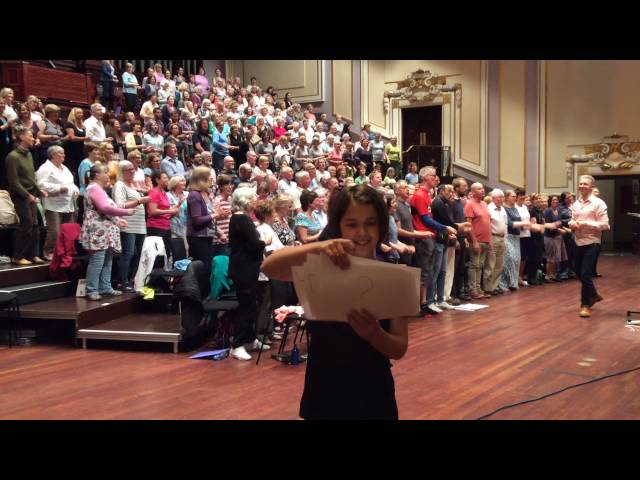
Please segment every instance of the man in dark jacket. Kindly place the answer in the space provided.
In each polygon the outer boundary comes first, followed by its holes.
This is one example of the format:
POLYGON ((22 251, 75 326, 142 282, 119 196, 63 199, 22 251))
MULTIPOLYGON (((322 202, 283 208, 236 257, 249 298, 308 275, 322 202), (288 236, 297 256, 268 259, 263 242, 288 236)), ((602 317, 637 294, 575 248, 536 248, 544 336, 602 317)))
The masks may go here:
MULTIPOLYGON (((464 229, 458 229, 457 240, 455 255, 455 262, 453 284, 451 297, 467 301, 471 298, 466 293, 465 285, 467 282, 467 269, 466 265, 467 249, 467 243, 466 234, 464 229)), ((458 177, 453 180, 454 196, 451 203, 452 207, 454 222, 461 223, 465 221, 464 208, 466 201, 466 196, 468 189, 468 185, 465 179, 461 177, 458 177)))
MULTIPOLYGON (((448 263, 447 250, 451 242, 454 247, 456 239, 445 232, 437 232, 434 254, 434 259, 432 265, 432 280, 427 293, 429 306, 433 309, 433 305, 442 310, 447 309, 451 309, 452 305, 445 300, 444 286, 448 263)), ((440 224, 452 227, 458 230, 458 226, 454 221, 453 213, 451 203, 454 192, 453 185, 443 184, 438 187, 438 194, 432 202, 431 209, 434 220, 440 224)))

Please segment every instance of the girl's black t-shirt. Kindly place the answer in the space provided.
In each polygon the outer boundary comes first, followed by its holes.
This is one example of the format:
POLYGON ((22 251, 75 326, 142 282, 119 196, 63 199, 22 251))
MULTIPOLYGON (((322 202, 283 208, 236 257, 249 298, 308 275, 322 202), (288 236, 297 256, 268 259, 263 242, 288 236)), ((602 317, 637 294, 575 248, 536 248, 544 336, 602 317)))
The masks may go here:
MULTIPOLYGON (((389 359, 376 350, 365 340, 358 335, 349 324, 341 322, 311 321, 308 324, 310 339, 304 389, 300 409, 300 417, 307 419, 398 419, 398 412, 395 396, 395 388, 389 359)), ((390 328, 390 320, 381 320, 381 326, 388 332, 390 328)))

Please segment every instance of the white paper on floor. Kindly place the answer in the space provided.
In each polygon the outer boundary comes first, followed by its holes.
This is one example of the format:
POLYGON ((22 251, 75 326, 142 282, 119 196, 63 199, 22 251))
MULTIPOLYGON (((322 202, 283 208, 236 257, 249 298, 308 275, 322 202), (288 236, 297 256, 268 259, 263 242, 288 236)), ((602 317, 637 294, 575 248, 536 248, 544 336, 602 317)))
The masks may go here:
POLYGON ((316 320, 337 321, 346 322, 347 312, 352 309, 367 309, 378 319, 392 318, 406 316, 415 316, 420 309, 420 269, 412 267, 350 256, 350 268, 343 270, 335 265, 326 255, 308 254, 304 265, 292 267, 292 274, 296 291, 307 318, 316 320))
POLYGON ((475 304, 468 303, 466 304, 462 304, 454 307, 455 310, 468 311, 476 311, 485 308, 489 307, 489 305, 475 304))

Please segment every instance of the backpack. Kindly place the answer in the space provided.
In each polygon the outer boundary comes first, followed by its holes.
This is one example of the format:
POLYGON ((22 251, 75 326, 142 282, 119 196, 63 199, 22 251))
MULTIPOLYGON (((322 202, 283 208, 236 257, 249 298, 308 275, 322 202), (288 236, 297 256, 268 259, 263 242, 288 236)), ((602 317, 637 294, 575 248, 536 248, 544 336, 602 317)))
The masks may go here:
POLYGON ((15 210, 15 207, 7 190, 0 190, 0 225, 13 225, 20 222, 15 210))

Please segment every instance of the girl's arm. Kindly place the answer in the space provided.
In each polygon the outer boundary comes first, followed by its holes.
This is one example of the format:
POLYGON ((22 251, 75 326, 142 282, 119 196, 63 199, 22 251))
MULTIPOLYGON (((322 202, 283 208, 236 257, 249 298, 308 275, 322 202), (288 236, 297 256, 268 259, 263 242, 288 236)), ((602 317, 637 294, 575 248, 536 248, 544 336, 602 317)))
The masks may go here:
POLYGON ((391 325, 390 332, 386 332, 371 313, 364 309, 359 312, 353 309, 347 316, 349 323, 356 333, 371 344, 376 350, 388 358, 393 359, 400 359, 405 355, 408 345, 408 323, 405 319, 397 318, 391 320, 391 325))
POLYGON ((349 264, 349 258, 347 253, 352 252, 355 246, 351 240, 341 239, 333 239, 321 242, 317 242, 295 247, 285 247, 275 252, 266 259, 262 265, 262 271, 270 278, 282 281, 293 281, 291 267, 302 265, 305 261, 308 253, 322 253, 328 256, 334 263, 342 268, 348 268, 349 264))

